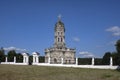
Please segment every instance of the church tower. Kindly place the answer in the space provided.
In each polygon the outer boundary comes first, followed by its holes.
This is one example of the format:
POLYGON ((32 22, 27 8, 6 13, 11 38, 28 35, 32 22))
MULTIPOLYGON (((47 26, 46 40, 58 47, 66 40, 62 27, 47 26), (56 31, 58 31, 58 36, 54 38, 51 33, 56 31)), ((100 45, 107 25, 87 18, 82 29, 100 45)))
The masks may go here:
POLYGON ((54 46, 55 48, 59 48, 60 49, 65 48, 65 28, 63 22, 61 21, 61 17, 58 17, 58 21, 55 25, 55 30, 54 28, 55 32, 54 36, 55 34, 54 39, 54 46))
POLYGON ((75 56, 75 51, 76 53, 75 49, 71 48, 67 48, 65 42, 65 28, 64 24, 61 20, 61 15, 60 17, 59 15, 58 20, 55 25, 54 32, 54 43, 53 47, 52 47, 45 49, 45 63, 56 64, 74 64, 75 62, 75 58, 74 60, 75 56))

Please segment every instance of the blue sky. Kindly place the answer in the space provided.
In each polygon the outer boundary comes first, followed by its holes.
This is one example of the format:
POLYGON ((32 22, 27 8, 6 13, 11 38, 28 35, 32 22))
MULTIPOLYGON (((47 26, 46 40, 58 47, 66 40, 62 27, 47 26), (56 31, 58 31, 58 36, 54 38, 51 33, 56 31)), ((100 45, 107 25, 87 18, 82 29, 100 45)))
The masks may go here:
POLYGON ((39 55, 44 55, 44 49, 47 48, 52 47, 54 43, 54 28, 55 24, 57 21, 57 17, 60 13, 62 16, 62 21, 65 25, 66 32, 65 33, 65 38, 67 47, 74 48, 76 48, 76 56, 79 57, 89 57, 93 56, 97 57, 101 57, 105 54, 104 53, 109 51, 112 52, 116 51, 114 45, 116 40, 120 39, 120 0, 0 0, 0 47, 5 47, 3 48, 7 51, 13 49, 17 50, 19 52, 27 52, 30 54, 35 51, 39 52, 41 54, 39 55))

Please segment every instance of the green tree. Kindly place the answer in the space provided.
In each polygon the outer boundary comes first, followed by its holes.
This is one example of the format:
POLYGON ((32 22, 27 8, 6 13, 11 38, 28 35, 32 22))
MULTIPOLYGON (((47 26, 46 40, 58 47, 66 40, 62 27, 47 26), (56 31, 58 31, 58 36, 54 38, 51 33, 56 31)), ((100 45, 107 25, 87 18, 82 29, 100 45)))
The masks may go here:
POLYGON ((14 60, 14 56, 16 56, 16 54, 15 50, 10 50, 8 53, 8 62, 13 62, 14 60))
POLYGON ((95 65, 102 65, 102 58, 95 58, 95 65))
POLYGON ((116 43, 115 47, 116 46, 117 53, 118 52, 120 55, 120 41, 119 39, 116 43))
POLYGON ((45 56, 40 56, 39 58, 39 62, 42 63, 46 62, 45 61, 45 56))
POLYGON ((3 48, 4 47, 1 47, 0 52, 0 62, 4 62, 5 60, 5 52, 3 48))
POLYGON ((78 65, 90 65, 91 63, 92 58, 78 58, 78 65))
POLYGON ((116 50, 117 52, 112 53, 113 61, 113 65, 120 65, 120 40, 118 40, 115 45, 116 46, 116 50))
POLYGON ((113 65, 120 65, 120 54, 116 52, 114 52, 112 53, 113 61, 113 65))
POLYGON ((21 53, 17 53, 16 56, 16 62, 23 62, 23 55, 21 53))
POLYGON ((103 55, 102 64, 105 65, 109 65, 110 64, 110 60, 111 54, 110 52, 106 52, 104 56, 103 55))

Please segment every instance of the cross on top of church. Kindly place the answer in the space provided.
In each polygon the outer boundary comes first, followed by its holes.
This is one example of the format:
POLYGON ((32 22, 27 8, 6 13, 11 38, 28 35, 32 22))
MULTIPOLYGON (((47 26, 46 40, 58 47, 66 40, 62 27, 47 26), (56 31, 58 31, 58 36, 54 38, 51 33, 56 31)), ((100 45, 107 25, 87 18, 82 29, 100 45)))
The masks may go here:
POLYGON ((62 21, 61 20, 62 15, 60 13, 58 16, 58 21, 62 21))

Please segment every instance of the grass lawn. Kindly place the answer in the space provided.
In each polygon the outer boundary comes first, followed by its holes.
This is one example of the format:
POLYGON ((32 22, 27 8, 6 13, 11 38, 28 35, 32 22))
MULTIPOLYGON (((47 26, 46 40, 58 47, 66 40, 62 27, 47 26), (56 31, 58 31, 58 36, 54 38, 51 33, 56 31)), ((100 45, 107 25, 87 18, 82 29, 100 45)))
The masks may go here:
POLYGON ((71 68, 55 67, 50 67, 34 66, 26 66, 10 65, 0 65, 0 80, 120 80, 120 72, 116 70, 107 70, 91 69, 87 69, 75 68, 71 68))

